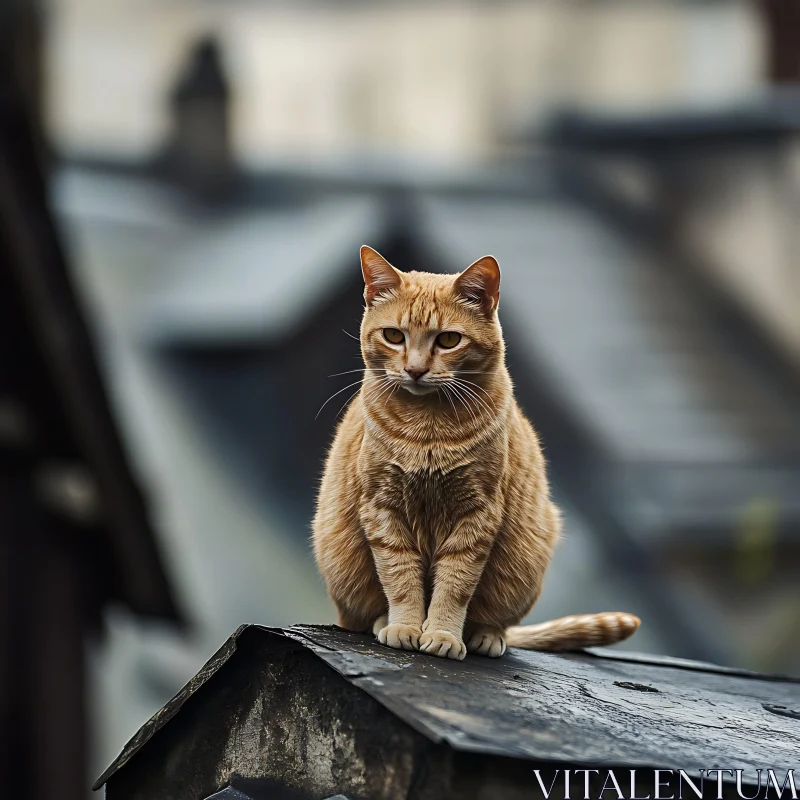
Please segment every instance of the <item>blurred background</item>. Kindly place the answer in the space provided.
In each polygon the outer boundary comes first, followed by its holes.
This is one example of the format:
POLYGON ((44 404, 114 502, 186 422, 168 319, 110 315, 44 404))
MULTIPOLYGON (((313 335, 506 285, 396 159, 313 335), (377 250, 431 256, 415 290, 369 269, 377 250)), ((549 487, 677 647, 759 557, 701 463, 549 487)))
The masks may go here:
POLYGON ((494 253, 504 270, 501 314, 519 400, 541 433, 567 528, 531 622, 575 612, 626 610, 642 616, 643 628, 625 648, 773 672, 800 673, 800 8, 799 0, 520 0, 473 2, 370 0, 0 0, 0 592, 2 785, 25 785, 25 796, 78 798, 142 723, 181 687, 240 623, 334 622, 334 614, 310 556, 309 525, 325 447, 354 387, 344 371, 357 369, 362 287, 357 252, 367 242, 401 268, 457 272, 485 253, 494 253))

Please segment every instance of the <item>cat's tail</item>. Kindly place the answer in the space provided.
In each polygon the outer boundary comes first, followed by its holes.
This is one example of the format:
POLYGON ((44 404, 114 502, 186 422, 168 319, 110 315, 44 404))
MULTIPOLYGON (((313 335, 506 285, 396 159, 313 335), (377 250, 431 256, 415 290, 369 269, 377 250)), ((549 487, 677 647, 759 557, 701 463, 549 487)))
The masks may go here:
POLYGON ((511 627, 506 630, 506 644, 524 649, 553 652, 575 650, 591 646, 606 646, 629 638, 639 627, 640 619, 632 614, 620 612, 608 612, 597 614, 568 616, 533 625, 511 627))

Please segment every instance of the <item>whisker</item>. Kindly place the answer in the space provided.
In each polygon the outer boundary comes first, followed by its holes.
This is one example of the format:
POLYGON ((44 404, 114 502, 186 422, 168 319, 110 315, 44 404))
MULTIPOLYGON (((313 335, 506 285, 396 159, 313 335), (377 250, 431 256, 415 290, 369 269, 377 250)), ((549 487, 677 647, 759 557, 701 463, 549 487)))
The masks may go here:
POLYGON ((395 382, 393 387, 384 401, 384 406, 387 404, 397 390, 399 388, 400 384, 399 382, 395 382))
POLYGON ((359 387, 350 395, 342 405, 338 411, 334 419, 335 423, 339 418, 345 408, 352 400, 359 391, 361 387, 359 387))
POLYGON ((350 333, 344 329, 342 327, 342 332, 346 334, 348 336, 356 341, 360 341, 359 337, 356 336, 350 333))
POLYGON ((456 408, 450 393, 446 384, 442 384, 441 388, 443 389, 445 395, 450 403, 450 404, 453 409, 456 420, 460 422, 456 408))
POLYGON ((479 395, 462 381, 460 379, 457 379, 457 385, 464 391, 474 400, 476 412, 480 410, 484 411, 491 416, 496 413, 493 409, 488 406, 479 395))
POLYGON ((485 388, 474 382, 466 379, 459 379, 461 380, 488 394, 488 393, 485 388))
POLYGON ((316 415, 314 419, 317 419, 324 408, 328 403, 332 399, 353 386, 366 382, 367 380, 374 379, 373 376, 367 376, 357 381, 355 381, 339 390, 330 396, 323 404, 320 408, 316 415))
POLYGON ((461 389, 455 383, 450 383, 449 387, 453 392, 456 397, 463 405, 466 409, 476 426, 478 422, 471 404, 469 401, 469 397, 462 393, 461 389))
MULTIPOLYGON (((359 387, 352 393, 342 405, 338 411, 334 421, 338 420, 338 419, 342 412, 360 390, 363 387, 359 387)), ((381 386, 385 383, 392 383, 386 376, 380 378, 376 378, 376 383, 372 385, 381 386)), ((367 377, 373 377, 372 375, 367 377)))
POLYGON ((475 404, 476 411, 484 411, 491 416, 497 413, 485 403, 482 399, 466 386, 459 385, 461 390, 470 397, 475 404))
POLYGON ((399 384, 395 381, 391 380, 389 377, 385 377, 377 386, 381 386, 381 390, 378 394, 374 399, 375 403, 382 398, 386 393, 388 389, 392 387, 396 388, 399 384))
POLYGON ((373 387, 378 391, 377 395, 372 398, 370 402, 375 404, 388 393, 390 397, 399 384, 387 378, 381 380, 381 382, 373 387))
POLYGON ((454 380, 461 384, 469 387, 473 387, 481 392, 486 395, 487 398, 491 404, 494 411, 496 414, 497 410, 493 399, 491 396, 484 388, 473 382, 465 379, 455 378, 454 380))
POLYGON ((379 369, 382 369, 382 371, 386 372, 386 370, 382 368, 377 368, 362 367, 358 368, 328 375, 327 377, 335 377, 347 374, 366 371, 379 371, 379 369))
MULTIPOLYGON (((453 381, 463 388, 479 400, 483 401, 483 400, 474 389, 479 389, 483 390, 475 384, 464 379, 454 378, 453 381)), ((488 398, 491 400, 491 397, 488 398)))
POLYGON ((469 412, 473 422, 476 426, 480 426, 479 413, 480 409, 468 395, 462 395, 463 399, 462 401, 469 412))

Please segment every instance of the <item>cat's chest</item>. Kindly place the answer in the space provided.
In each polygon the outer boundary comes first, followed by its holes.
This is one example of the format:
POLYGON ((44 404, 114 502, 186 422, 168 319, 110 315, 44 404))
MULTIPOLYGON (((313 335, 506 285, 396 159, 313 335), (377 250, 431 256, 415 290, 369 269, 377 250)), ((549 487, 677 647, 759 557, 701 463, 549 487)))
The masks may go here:
POLYGON ((439 469, 394 470, 389 483, 394 485, 389 491, 394 491, 396 498, 403 507, 408 519, 451 518, 460 515, 473 506, 478 498, 478 488, 470 467, 465 465, 447 471, 439 469))
POLYGON ((460 518, 481 507, 488 501, 485 483, 480 474, 481 470, 472 464, 464 464, 447 470, 422 468, 416 469, 402 469, 397 464, 386 463, 373 477, 371 495, 380 505, 394 509, 418 535, 432 536, 437 538, 449 531, 460 518))
POLYGON ((460 519, 473 512, 495 505, 499 500, 503 462, 497 442, 491 441, 468 447, 427 447, 388 446, 384 443, 369 441, 362 450, 358 466, 361 474, 364 501, 371 505, 391 510, 405 520, 418 537, 439 539, 450 531, 460 519))

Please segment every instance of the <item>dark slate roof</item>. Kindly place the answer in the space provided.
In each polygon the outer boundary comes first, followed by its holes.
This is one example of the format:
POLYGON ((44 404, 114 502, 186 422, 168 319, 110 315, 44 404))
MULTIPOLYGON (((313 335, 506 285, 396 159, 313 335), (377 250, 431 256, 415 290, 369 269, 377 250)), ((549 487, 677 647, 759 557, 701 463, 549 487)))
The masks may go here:
POLYGON ((350 633, 332 626, 295 626, 286 630, 249 625, 241 626, 194 678, 138 732, 93 787, 99 788, 142 749, 156 733, 173 719, 191 696, 202 693, 204 684, 235 654, 242 633, 298 642, 347 680, 434 743, 445 742, 456 750, 562 764, 589 763, 606 766, 684 768, 688 765, 734 764, 748 772, 768 765, 778 771, 796 767, 800 706, 800 679, 776 675, 766 675, 697 662, 596 649, 575 654, 550 654, 510 649, 501 660, 470 656, 461 663, 420 654, 397 651, 378 645, 372 637, 350 633))
POLYGON ((173 279, 143 311, 141 327, 147 339, 153 344, 222 345, 272 344, 283 340, 308 322, 308 316, 350 276, 358 276, 358 248, 366 242, 382 242, 386 232, 378 204, 359 198, 338 198, 288 210, 254 210, 214 224, 198 234, 194 242, 168 267, 173 279))
POLYGON ((675 151, 696 152, 704 147, 769 145, 780 139, 795 135, 800 128, 800 92, 793 88, 765 92, 743 103, 709 109, 679 108, 660 112, 632 113, 579 112, 565 111, 555 116, 544 131, 544 140, 560 145, 603 150, 662 154, 675 151))

